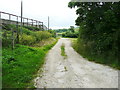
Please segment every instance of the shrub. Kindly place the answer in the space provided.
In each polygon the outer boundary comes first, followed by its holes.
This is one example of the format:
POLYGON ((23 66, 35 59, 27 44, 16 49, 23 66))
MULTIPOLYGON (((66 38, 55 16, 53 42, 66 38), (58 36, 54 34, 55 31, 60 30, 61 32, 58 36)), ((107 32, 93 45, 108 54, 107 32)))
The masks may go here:
POLYGON ((34 31, 39 31, 40 29, 36 27, 30 26, 23 26, 24 28, 34 31))
MULTIPOLYGON (((22 33, 24 33, 28 35, 32 35, 33 33, 33 31, 31 31, 26 28, 22 27, 22 33)), ((21 28, 21 27, 18 28, 20 32, 21 28)))
POLYGON ((30 35, 22 34, 22 36, 20 36, 20 43, 24 45, 30 45, 34 43, 35 43, 36 39, 34 36, 30 35))
POLYGON ((56 38, 56 34, 55 30, 49 30, 49 31, 52 35, 52 37, 56 38))
POLYGON ((0 39, 2 39, 2 46, 10 46, 12 42, 12 37, 11 39, 12 35, 11 37, 11 32, 6 30, 1 30, 1 38, 0 39))
POLYGON ((27 26, 23 26, 22 29, 23 30, 21 32, 21 27, 19 25, 18 27, 15 25, 9 24, 5 24, 4 26, 3 24, 3 29, 1 33, 2 33, 2 38, 1 36, 2 40, 2 45, 5 46, 11 46, 12 44, 12 39, 14 35, 14 38, 15 42, 13 43, 17 44, 15 43, 20 43, 24 45, 30 45, 38 42, 44 39, 47 39, 53 35, 49 32, 47 31, 35 31, 37 30, 33 27, 28 26, 27 28, 27 26), (34 28, 34 31, 33 31, 30 29, 34 28), (12 30, 14 30, 14 34, 13 35, 12 30), (21 33, 22 32, 22 37, 21 35, 20 37, 21 33), (18 34, 17 32, 18 30, 18 34), (19 36, 19 39, 18 37, 19 36))
POLYGON ((51 37, 51 34, 49 32, 45 31, 38 31, 34 33, 35 37, 36 37, 36 41, 40 41, 44 39, 47 39, 51 37))
POLYGON ((78 37, 78 32, 73 32, 75 33, 71 32, 65 32, 67 33, 63 33, 62 36, 63 37, 76 38, 78 37))

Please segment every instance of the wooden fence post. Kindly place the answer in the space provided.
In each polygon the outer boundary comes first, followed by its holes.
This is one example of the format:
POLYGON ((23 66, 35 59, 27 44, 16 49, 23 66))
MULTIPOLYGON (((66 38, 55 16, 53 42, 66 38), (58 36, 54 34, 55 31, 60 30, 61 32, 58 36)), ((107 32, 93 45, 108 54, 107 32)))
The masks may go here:
MULTIPOLYGON (((12 51, 14 48, 14 31, 12 27, 11 29, 12 35, 11 39, 12 37, 12 51)), ((9 14, 9 23, 11 26, 11 14, 9 14)))
POLYGON ((39 27, 39 32, 41 30, 41 26, 39 21, 38 23, 39 27))
POLYGON ((31 19, 32 21, 32 27, 33 25, 33 19, 31 19))
POLYGON ((28 17, 27 19, 27 27, 28 25, 28 17))
POLYGON ((18 45, 19 41, 19 34, 18 23, 18 15, 17 18, 17 26, 16 24, 17 30, 17 35, 16 40, 17 38, 16 42, 18 45))
POLYGON ((36 29, 37 27, 37 19, 36 21, 36 29))
POLYGON ((43 23, 42 21, 42 32, 44 30, 43 23))

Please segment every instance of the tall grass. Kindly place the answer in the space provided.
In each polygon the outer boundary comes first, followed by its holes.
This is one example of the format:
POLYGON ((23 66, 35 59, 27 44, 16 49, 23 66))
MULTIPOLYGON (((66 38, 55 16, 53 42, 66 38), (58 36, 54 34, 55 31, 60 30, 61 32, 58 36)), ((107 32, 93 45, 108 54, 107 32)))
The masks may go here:
POLYGON ((20 36, 20 43, 24 45, 30 45, 35 43, 36 42, 36 38, 34 36, 25 34, 22 34, 21 38, 20 36))
POLYGON ((2 71, 3 69, 2 76, 2 82, 3 88, 27 88, 29 86, 30 82, 34 77, 34 76, 37 72, 40 67, 44 64, 45 59, 44 59, 48 50, 52 48, 56 42, 55 40, 53 43, 42 47, 32 47, 21 45, 16 45, 15 49, 14 50, 13 52, 10 48, 4 48, 2 49, 3 53, 2 58, 2 71))
POLYGON ((52 35, 47 31, 36 31, 38 32, 34 32, 34 36, 36 37, 36 42, 38 42, 42 40, 50 38, 52 35))
POLYGON ((50 33, 47 31, 31 31, 25 28, 23 28, 23 33, 21 37, 20 35, 20 43, 24 45, 32 45, 37 43, 43 40, 45 40, 51 37, 52 36, 51 33, 50 33))
POLYGON ((27 88, 29 86, 30 82, 34 77, 34 76, 37 72, 39 68, 41 68, 44 63, 44 59, 46 54, 55 44, 57 40, 58 39, 51 39, 51 35, 52 34, 47 31, 40 31, 34 30, 37 28, 29 27, 22 27, 22 35, 20 34, 19 37, 19 44, 16 44, 16 42, 15 43, 15 47, 13 51, 10 46, 12 45, 12 35, 11 28, 12 28, 14 32, 14 36, 15 42, 16 40, 17 34, 18 31, 20 33, 20 28, 19 25, 17 30, 17 27, 14 25, 5 25, 4 28, 5 29, 1 31, 3 32, 0 32, 2 35, 2 37, 0 37, 2 40, 2 46, 3 44, 2 53, 2 87, 5 88, 27 88), (44 44, 40 46, 30 47, 31 46, 35 46, 33 45, 38 44, 44 41, 47 42, 48 39, 50 39, 49 42, 51 40, 51 42, 44 45, 44 44))
POLYGON ((26 26, 22 27, 22 35, 20 34, 21 32, 21 28, 18 26, 17 28, 16 25, 8 24, 7 25, 3 25, 3 29, 1 33, 2 33, 2 37, 1 37, 3 41, 3 43, 2 41, 3 46, 9 46, 7 45, 11 46, 12 42, 12 39, 14 35, 15 44, 16 43, 18 42, 17 39, 18 41, 17 36, 18 35, 17 32, 19 33, 19 43, 23 45, 32 45, 37 43, 43 40, 45 40, 53 36, 50 32, 46 31, 42 31, 34 30, 32 29, 37 29, 29 26, 28 27, 26 26), (12 29, 14 32, 14 33, 12 36, 12 29))
POLYGON ((112 54, 110 57, 110 53, 109 53, 106 51, 107 52, 99 55, 94 53, 93 53, 92 49, 89 43, 89 45, 84 44, 82 40, 80 38, 78 39, 72 39, 72 44, 73 48, 85 58, 86 58, 91 61, 93 61, 97 63, 102 63, 100 64, 108 65, 114 68, 119 69, 120 69, 120 65, 118 61, 115 59, 117 58, 112 56, 112 54), (106 57, 107 54, 109 55, 107 56, 106 57))

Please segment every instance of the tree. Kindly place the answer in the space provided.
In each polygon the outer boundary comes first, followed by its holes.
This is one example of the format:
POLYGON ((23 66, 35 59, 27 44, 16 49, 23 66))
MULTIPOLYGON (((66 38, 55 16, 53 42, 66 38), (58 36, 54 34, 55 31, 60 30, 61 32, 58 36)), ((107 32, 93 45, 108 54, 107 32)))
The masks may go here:
POLYGON ((120 43, 120 2, 69 2, 68 7, 72 8, 77 7, 76 13, 78 16, 78 17, 75 22, 77 26, 80 26, 79 35, 79 40, 78 42, 82 41, 86 47, 88 47, 90 51, 88 52, 93 53, 97 55, 100 55, 104 53, 105 56, 109 56, 116 57, 113 59, 117 60, 118 54, 119 52, 120 54, 119 46, 118 46, 120 43), (112 55, 111 53, 112 51, 112 55))
POLYGON ((69 29, 72 33, 76 32, 74 30, 74 26, 70 26, 70 29, 69 29))

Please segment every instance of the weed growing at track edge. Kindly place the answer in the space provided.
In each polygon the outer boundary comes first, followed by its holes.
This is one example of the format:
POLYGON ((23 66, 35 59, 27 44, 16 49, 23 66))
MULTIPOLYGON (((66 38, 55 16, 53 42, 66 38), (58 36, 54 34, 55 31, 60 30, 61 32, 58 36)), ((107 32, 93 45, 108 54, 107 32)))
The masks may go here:
POLYGON ((65 45, 63 43, 61 46, 61 55, 64 56, 64 60, 65 58, 66 60, 67 56, 65 52, 65 45))

